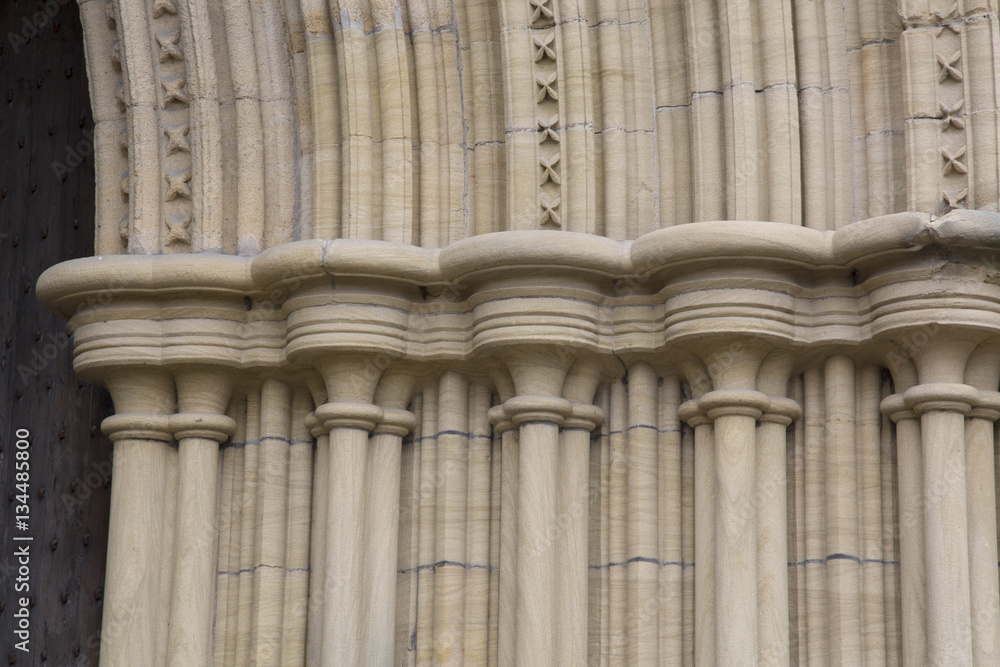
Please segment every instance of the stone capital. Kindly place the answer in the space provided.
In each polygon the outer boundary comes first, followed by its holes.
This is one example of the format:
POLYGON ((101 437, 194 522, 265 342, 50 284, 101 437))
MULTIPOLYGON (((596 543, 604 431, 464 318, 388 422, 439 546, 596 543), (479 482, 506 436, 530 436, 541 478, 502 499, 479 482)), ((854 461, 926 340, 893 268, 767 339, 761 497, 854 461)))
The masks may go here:
POLYGON ((374 430, 384 419, 384 410, 377 406, 366 403, 347 401, 339 401, 326 403, 316 408, 314 413, 317 423, 321 423, 327 432, 337 428, 348 428, 364 430, 370 432, 374 430))
POLYGON ((224 442, 234 434, 236 429, 236 421, 229 416, 213 413, 185 412, 169 416, 169 425, 174 435, 177 440, 188 438, 200 438, 213 440, 219 443, 224 442))
POLYGON ((103 432, 114 442, 129 439, 154 440, 168 442, 173 442, 173 433, 168 415, 149 413, 127 413, 110 416, 103 421, 101 427, 103 432))
POLYGON ((373 432, 376 434, 390 434, 402 437, 413 431, 417 423, 415 415, 411 411, 395 408, 382 408, 383 414, 382 420, 376 425, 373 432))

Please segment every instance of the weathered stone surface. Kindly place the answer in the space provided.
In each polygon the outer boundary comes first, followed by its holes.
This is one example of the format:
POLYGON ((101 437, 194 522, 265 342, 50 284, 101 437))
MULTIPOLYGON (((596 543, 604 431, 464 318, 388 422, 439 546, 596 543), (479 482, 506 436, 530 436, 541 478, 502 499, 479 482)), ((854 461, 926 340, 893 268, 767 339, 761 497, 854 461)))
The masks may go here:
POLYGON ((644 4, 530 0, 435 2, 111 2, 82 2, 99 136, 124 136, 98 145, 98 256, 54 266, 38 282, 39 297, 74 326, 76 372, 110 388, 118 413, 104 423, 118 453, 111 525, 102 660, 108 665, 381 664, 996 664, 1000 650, 995 422, 1000 413, 1000 285, 993 256, 1000 249, 997 14, 992 3, 669 0, 644 4))

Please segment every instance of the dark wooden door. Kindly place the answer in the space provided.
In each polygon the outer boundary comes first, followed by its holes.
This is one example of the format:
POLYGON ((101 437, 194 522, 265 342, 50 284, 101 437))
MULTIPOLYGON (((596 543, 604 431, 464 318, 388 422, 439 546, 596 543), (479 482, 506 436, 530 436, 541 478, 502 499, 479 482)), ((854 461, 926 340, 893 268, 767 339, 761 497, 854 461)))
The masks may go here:
POLYGON ((36 300, 34 286, 41 271, 55 263, 94 254, 94 175, 91 139, 93 135, 78 6, 74 0, 0 1, 0 138, 0 289, 4 298, 0 316, 0 624, 0 664, 97 665, 98 658, 110 486, 110 442, 99 432, 100 421, 111 412, 106 391, 77 381, 71 367, 72 353, 65 323, 43 309, 36 300), (17 433, 20 428, 31 432, 27 531, 16 526, 15 511, 22 502, 16 481, 17 433), (20 593, 17 550, 29 544, 29 652, 16 649, 20 593), (16 535, 33 539, 15 541, 16 535))

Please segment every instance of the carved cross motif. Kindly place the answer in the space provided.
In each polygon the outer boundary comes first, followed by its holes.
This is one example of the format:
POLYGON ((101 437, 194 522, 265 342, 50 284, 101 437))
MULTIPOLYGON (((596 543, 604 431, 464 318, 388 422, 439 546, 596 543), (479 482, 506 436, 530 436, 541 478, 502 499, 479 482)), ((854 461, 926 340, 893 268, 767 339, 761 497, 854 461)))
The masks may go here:
POLYGON ((939 82, 943 82, 949 77, 959 82, 963 81, 963 73, 955 66, 961 58, 962 53, 960 49, 949 58, 937 53, 937 61, 941 68, 939 75, 939 82))
POLYGON ((177 8, 173 0, 156 0, 153 9, 153 17, 158 18, 164 14, 177 15, 177 8))
POLYGON ((547 120, 541 117, 536 118, 540 130, 539 137, 539 144, 550 139, 557 144, 561 141, 557 129, 558 113, 547 120))
POLYGON ((946 175, 953 171, 965 175, 968 171, 967 166, 960 161, 965 155, 967 151, 965 146, 964 146, 953 154, 947 149, 941 148, 942 155, 946 162, 943 169, 943 174, 946 175))
POLYGON ((541 19, 553 19, 553 11, 549 6, 549 0, 529 0, 530 6, 534 9, 531 18, 531 23, 535 23, 541 19))
POLYGON ((543 225, 550 223, 561 227, 561 219, 557 210, 561 202, 561 197, 557 197, 553 200, 549 200, 543 193, 540 197, 540 203, 542 208, 541 223, 543 225))
POLYGON ((164 105, 172 101, 177 101, 182 103, 186 103, 190 100, 184 89, 186 83, 186 79, 183 75, 173 79, 161 78, 161 83, 165 91, 164 105))
POLYGON ((540 182, 540 185, 544 185, 550 181, 556 184, 561 184, 560 176, 554 168, 559 161, 561 155, 557 154, 550 159, 542 157, 539 158, 543 171, 540 182))
POLYGON ((555 31, 551 30, 541 34, 533 34, 532 38, 536 49, 534 58, 534 62, 538 62, 545 58, 552 60, 556 60, 556 55, 552 45, 555 35, 555 31))
POLYGON ((168 34, 158 33, 155 36, 160 48, 159 57, 159 62, 164 63, 170 60, 183 60, 183 54, 178 46, 177 47, 180 37, 180 29, 168 34))
POLYGON ((536 100, 537 103, 541 103, 547 98, 554 100, 558 100, 558 94, 554 87, 558 73, 554 70, 550 75, 546 76, 540 75, 536 75, 536 82, 539 87, 536 100))
POLYGON ((187 137, 189 130, 189 124, 185 124, 177 126, 164 125, 163 128, 167 138, 168 144, 166 148, 166 155, 172 155, 180 151, 187 152, 191 150, 189 141, 187 137))
POLYGON ((168 186, 168 190, 163 201, 170 201, 180 197, 188 199, 192 199, 192 194, 189 182, 191 178, 191 174, 190 169, 179 173, 166 171, 165 175, 168 186))
POLYGON ((168 215, 165 218, 165 223, 168 229, 168 235, 165 241, 168 245, 175 242, 187 243, 190 244, 191 240, 191 236, 188 228, 193 217, 189 213, 182 216, 168 215))
POLYGON ((964 105, 964 100, 959 100, 953 107, 949 107, 944 102, 940 102, 940 107, 943 114, 943 120, 942 124, 944 130, 952 126, 963 131, 966 127, 964 118, 957 115, 964 105))
POLYGON ((966 208, 963 204, 968 195, 968 188, 965 188, 954 194, 947 191, 942 192, 942 195, 945 201, 945 206, 946 212, 957 209, 966 208))
POLYGON ((954 2, 947 12, 943 12, 937 9, 934 13, 941 22, 958 18, 959 9, 958 2, 954 2))

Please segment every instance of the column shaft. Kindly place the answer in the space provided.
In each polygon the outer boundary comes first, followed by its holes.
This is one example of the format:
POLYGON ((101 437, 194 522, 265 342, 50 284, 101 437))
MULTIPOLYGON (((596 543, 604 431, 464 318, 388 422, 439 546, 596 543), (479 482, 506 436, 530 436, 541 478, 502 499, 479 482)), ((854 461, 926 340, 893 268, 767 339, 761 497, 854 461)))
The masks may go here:
POLYGON ((557 562, 558 512, 558 454, 559 432, 558 425, 551 422, 531 422, 520 424, 520 445, 517 510, 517 545, 516 664, 521 665, 554 665, 554 640, 555 580, 557 568, 563 566, 557 562))
POLYGON ((757 579, 758 601, 759 665, 789 665, 788 568, 786 470, 786 424, 763 420, 757 429, 756 476, 757 521, 757 579))
POLYGON ((165 625, 169 601, 162 596, 161 567, 165 532, 173 527, 164 525, 164 499, 168 497, 167 484, 170 446, 164 441, 135 438, 126 438, 115 441, 113 460, 113 479, 108 541, 107 570, 101 638, 101 664, 113 667, 160 664, 166 647, 157 645, 161 627, 165 625))
POLYGON ((401 436, 391 433, 377 433, 371 439, 368 455, 370 478, 366 494, 368 499, 366 534, 366 554, 364 566, 367 583, 366 589, 364 634, 362 641, 366 661, 374 665, 388 665, 393 662, 395 617, 399 520, 399 494, 401 455, 401 436))
POLYGON ((970 560, 970 579, 973 663, 978 666, 1000 664, 1000 578, 998 568, 995 477, 994 472, 994 424, 992 418, 973 417, 966 423, 966 466, 967 504, 969 519, 968 545, 970 560))
POLYGON ((694 503, 695 599, 695 663, 699 665, 716 665, 716 627, 715 534, 715 459, 713 426, 709 422, 694 426, 694 503))
POLYGON ((926 604, 924 544, 923 461, 923 454, 921 448, 919 422, 912 412, 908 418, 900 419, 896 424, 899 509, 900 587, 902 626, 902 648, 904 665, 920 665, 926 663, 926 604))
POLYGON ((570 667, 587 663, 588 622, 587 606, 588 600, 588 548, 590 431, 581 428, 564 429, 560 435, 560 457, 558 474, 560 533, 559 552, 561 556, 557 565, 557 586, 554 612, 557 626, 556 646, 557 664, 570 667))
POLYGON ((210 665, 212 661, 212 633, 215 610, 215 588, 217 561, 219 462, 219 443, 213 439, 189 436, 178 441, 178 478, 175 544, 174 584, 171 603, 168 649, 168 664, 174 666, 210 665))
POLYGON ((968 536, 968 518, 966 502, 964 415, 958 411, 931 410, 921 414, 921 435, 923 454, 924 492, 928 663, 934 665, 972 665, 968 536))
POLYGON ((362 663, 361 641, 362 633, 362 576, 366 566, 364 559, 364 499, 365 464, 368 435, 366 430, 350 427, 333 427, 330 432, 330 446, 328 476, 329 488, 326 513, 328 529, 326 543, 324 593, 324 616, 321 664, 336 664, 353 665, 362 663))
POLYGON ((715 541, 716 661, 722 665, 754 665, 758 659, 757 605, 757 548, 755 498, 755 439, 756 419, 742 414, 725 414, 714 419, 716 480, 715 541))

